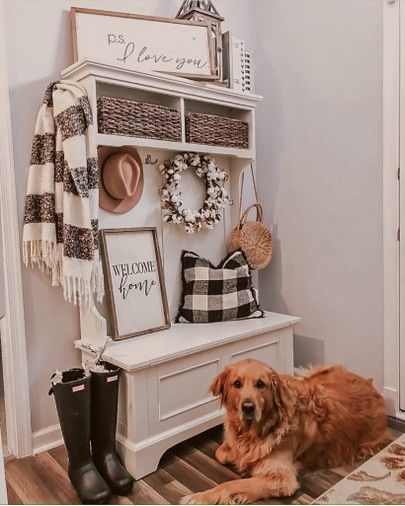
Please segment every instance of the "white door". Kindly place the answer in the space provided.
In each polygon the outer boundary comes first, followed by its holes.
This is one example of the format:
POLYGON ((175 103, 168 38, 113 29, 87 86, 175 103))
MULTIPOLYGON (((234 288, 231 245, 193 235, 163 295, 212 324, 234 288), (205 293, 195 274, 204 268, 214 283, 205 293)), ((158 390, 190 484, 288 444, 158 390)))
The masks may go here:
POLYGON ((400 72, 400 91, 399 95, 400 109, 399 114, 400 118, 399 125, 400 138, 399 147, 399 164, 401 172, 400 181, 400 221, 401 229, 400 252, 400 334, 399 357, 400 404, 400 409, 405 411, 405 0, 399 1, 400 19, 400 72))

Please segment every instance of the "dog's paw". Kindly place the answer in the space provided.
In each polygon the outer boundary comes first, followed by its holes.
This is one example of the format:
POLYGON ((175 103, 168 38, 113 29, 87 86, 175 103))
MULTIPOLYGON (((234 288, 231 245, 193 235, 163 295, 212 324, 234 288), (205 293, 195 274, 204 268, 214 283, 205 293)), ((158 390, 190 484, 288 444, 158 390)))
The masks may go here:
POLYGON ((252 502, 253 502, 251 497, 246 494, 242 493, 237 493, 231 495, 229 504, 237 504, 235 505, 244 504, 248 504, 252 502))
POLYGON ((196 505, 205 504, 203 501, 202 494, 200 493, 196 493, 186 496, 182 497, 180 501, 180 504, 185 505, 189 504, 196 505))
POLYGON ((180 504, 189 504, 198 505, 211 504, 232 505, 247 504, 252 502, 251 498, 246 494, 241 493, 231 494, 226 493, 222 492, 216 493, 209 491, 197 493, 183 497, 180 501, 180 504))

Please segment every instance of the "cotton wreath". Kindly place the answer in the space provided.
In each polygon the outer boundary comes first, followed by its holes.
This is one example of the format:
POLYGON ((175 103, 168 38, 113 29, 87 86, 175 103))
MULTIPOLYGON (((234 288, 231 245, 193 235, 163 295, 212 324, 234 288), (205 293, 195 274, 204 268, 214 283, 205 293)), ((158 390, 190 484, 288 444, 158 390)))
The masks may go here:
POLYGON ((187 233, 192 233, 200 231, 204 228, 213 230, 215 224, 221 221, 221 209, 233 203, 224 184, 228 178, 228 174, 217 166, 214 160, 203 154, 189 153, 183 154, 177 154, 174 158, 159 165, 160 172, 166 179, 166 184, 160 189, 161 201, 161 207, 167 211, 163 218, 164 222, 171 222, 177 224, 184 224, 187 233), (181 197, 180 183, 182 173, 190 167, 194 169, 198 177, 205 180, 207 193, 205 201, 200 209, 194 210, 184 207, 181 197))

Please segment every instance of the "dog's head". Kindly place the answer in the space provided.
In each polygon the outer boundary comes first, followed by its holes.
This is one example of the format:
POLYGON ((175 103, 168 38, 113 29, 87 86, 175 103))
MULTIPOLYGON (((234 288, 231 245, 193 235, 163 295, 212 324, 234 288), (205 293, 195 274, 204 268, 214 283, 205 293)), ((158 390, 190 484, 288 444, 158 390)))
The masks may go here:
POLYGON ((221 396, 221 401, 226 407, 229 414, 238 414, 240 421, 251 421, 262 422, 264 418, 269 419, 274 418, 274 422, 280 418, 280 413, 289 401, 288 392, 279 375, 266 364, 255 360, 247 359, 227 367, 215 377, 211 385, 210 390, 214 396, 221 396))

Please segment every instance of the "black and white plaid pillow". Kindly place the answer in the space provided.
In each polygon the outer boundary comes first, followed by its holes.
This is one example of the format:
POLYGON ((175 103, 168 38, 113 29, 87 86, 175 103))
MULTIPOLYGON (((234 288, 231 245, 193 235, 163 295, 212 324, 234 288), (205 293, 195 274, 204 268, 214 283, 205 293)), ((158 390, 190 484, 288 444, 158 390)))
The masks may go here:
POLYGON ((236 251, 227 256, 216 268, 209 261, 190 251, 183 251, 181 258, 183 283, 183 300, 176 321, 182 323, 186 322, 195 323, 204 323, 251 318, 261 318, 263 314, 256 301, 252 285, 250 270, 245 257, 241 251, 236 251))

